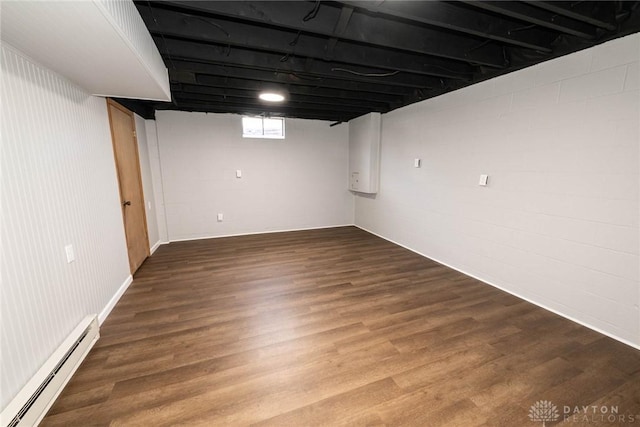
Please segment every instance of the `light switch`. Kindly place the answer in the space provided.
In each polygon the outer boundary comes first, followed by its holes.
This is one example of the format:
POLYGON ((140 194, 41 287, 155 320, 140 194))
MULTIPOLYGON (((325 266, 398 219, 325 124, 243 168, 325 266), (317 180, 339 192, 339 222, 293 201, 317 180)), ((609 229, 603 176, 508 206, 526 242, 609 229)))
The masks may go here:
POLYGON ((70 244, 65 246, 65 251, 67 259, 67 262, 70 263, 74 261, 75 260, 75 256, 73 246, 70 244))
POLYGON ((223 220, 223 213, 218 213, 217 216, 217 220, 218 222, 222 222, 223 220))
POLYGON ((240 170, 236 170, 236 178, 241 178, 242 176, 242 171, 240 170))
POLYGON ((415 158, 414 161, 414 167, 416 168, 420 168, 421 166, 421 159, 417 158, 415 158))
POLYGON ((482 186, 486 186, 488 182, 488 175, 482 174, 484 175, 480 175, 479 185, 482 186))

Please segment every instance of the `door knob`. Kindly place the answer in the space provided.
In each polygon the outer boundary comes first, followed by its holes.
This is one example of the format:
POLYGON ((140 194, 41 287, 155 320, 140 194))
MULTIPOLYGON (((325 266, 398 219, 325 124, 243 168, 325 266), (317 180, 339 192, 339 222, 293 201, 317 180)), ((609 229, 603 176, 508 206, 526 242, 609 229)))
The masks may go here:
POLYGON ((124 201, 123 204, 123 206, 129 206, 131 205, 131 201, 124 201))

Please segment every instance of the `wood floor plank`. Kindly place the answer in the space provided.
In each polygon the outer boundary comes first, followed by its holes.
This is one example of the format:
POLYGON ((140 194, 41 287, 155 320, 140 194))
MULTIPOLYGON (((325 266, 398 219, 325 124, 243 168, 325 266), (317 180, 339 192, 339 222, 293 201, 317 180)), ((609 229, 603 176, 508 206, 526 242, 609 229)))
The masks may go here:
POLYGON ((323 400, 254 424, 258 426, 291 426, 295 425, 314 426, 339 425, 351 425, 356 424, 358 420, 363 418, 363 414, 368 414, 371 407, 401 395, 403 392, 391 378, 386 378, 343 393, 335 395, 323 400))
POLYGON ((45 426, 213 426, 223 425, 332 426, 347 425, 394 426, 529 426, 528 410, 537 400, 549 400, 558 405, 618 405, 621 413, 640 414, 640 351, 636 350, 356 228, 340 228, 179 242, 160 247, 138 270, 132 284, 101 328, 101 338, 41 424, 45 426))

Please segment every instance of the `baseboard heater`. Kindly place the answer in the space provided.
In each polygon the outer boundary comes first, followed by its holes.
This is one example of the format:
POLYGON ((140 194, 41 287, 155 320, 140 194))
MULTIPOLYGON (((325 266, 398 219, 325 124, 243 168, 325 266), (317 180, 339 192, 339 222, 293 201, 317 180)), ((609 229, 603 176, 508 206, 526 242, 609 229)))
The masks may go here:
POLYGON ((12 427, 26 427, 37 426, 42 420, 61 392, 99 337, 99 326, 96 314, 85 318, 72 332, 45 363, 42 367, 0 414, 1 426, 12 427))

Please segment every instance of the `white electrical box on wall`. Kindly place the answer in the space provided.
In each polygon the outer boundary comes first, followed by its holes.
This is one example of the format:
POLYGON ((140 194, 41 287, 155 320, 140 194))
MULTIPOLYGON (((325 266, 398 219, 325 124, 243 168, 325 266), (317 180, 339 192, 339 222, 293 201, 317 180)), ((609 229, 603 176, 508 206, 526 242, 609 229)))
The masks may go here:
POLYGON ((349 189, 357 192, 373 194, 378 192, 380 147, 381 131, 381 113, 370 113, 366 115, 349 121, 349 168, 350 182, 349 189))
POLYGON ((352 172, 350 176, 351 176, 350 185, 350 190, 357 191, 359 190, 359 173, 357 172, 352 172))

